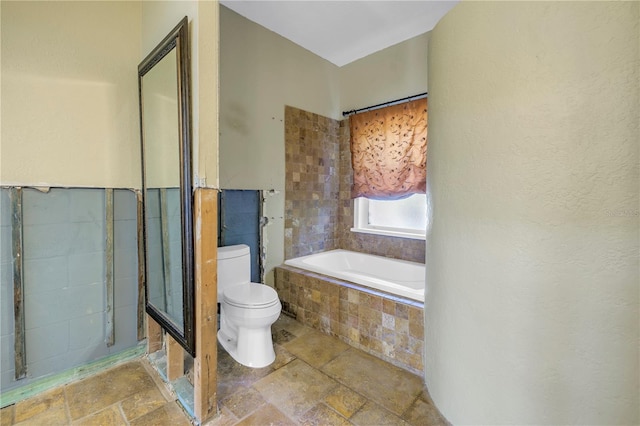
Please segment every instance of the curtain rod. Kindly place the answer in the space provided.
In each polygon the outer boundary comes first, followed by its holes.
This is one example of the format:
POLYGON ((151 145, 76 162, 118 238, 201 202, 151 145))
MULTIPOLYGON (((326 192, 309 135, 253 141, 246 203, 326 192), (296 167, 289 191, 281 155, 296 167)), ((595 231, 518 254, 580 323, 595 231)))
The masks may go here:
POLYGON ((428 92, 422 93, 407 97, 386 102, 371 106, 355 110, 345 111, 341 112, 343 116, 347 116, 352 114, 356 114, 360 112, 379 108, 392 105, 398 103, 428 96, 428 92))

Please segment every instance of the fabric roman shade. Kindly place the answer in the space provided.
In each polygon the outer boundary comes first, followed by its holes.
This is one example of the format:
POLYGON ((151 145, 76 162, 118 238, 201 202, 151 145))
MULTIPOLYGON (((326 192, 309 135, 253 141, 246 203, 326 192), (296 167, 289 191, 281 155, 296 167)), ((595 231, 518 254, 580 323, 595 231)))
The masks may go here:
POLYGON ((363 197, 374 199, 392 200, 426 192, 427 113, 427 98, 416 100, 350 116, 351 147, 353 174, 352 198, 363 197))

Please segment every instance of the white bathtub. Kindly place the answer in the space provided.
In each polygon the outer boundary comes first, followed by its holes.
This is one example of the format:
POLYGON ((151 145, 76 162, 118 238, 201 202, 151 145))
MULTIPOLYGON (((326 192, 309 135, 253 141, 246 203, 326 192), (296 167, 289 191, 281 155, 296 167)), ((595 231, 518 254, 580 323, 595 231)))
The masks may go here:
POLYGON ((359 284, 388 293, 418 301, 424 303, 425 275, 425 264, 337 249, 287 260, 284 264, 294 267, 314 272, 359 284))

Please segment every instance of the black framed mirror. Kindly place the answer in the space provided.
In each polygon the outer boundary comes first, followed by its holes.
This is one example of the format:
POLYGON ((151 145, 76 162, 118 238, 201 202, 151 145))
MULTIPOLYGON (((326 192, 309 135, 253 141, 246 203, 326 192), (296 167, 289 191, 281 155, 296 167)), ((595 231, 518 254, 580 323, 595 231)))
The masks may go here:
POLYGON ((188 20, 186 16, 139 65, 138 74, 141 127, 143 230, 146 312, 192 355, 195 355, 195 343, 194 322, 195 315, 192 190, 190 88, 190 70, 188 28, 188 20))

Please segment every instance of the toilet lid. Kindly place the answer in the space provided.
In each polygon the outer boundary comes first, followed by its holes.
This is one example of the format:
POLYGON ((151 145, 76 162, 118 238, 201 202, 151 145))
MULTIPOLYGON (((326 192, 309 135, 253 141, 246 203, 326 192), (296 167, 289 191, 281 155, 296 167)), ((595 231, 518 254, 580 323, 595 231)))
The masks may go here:
POLYGON ((278 301, 278 296, 276 291, 267 285, 254 283, 245 283, 247 284, 234 285, 224 290, 223 295, 226 302, 232 305, 240 307, 265 307, 273 304, 278 301))

